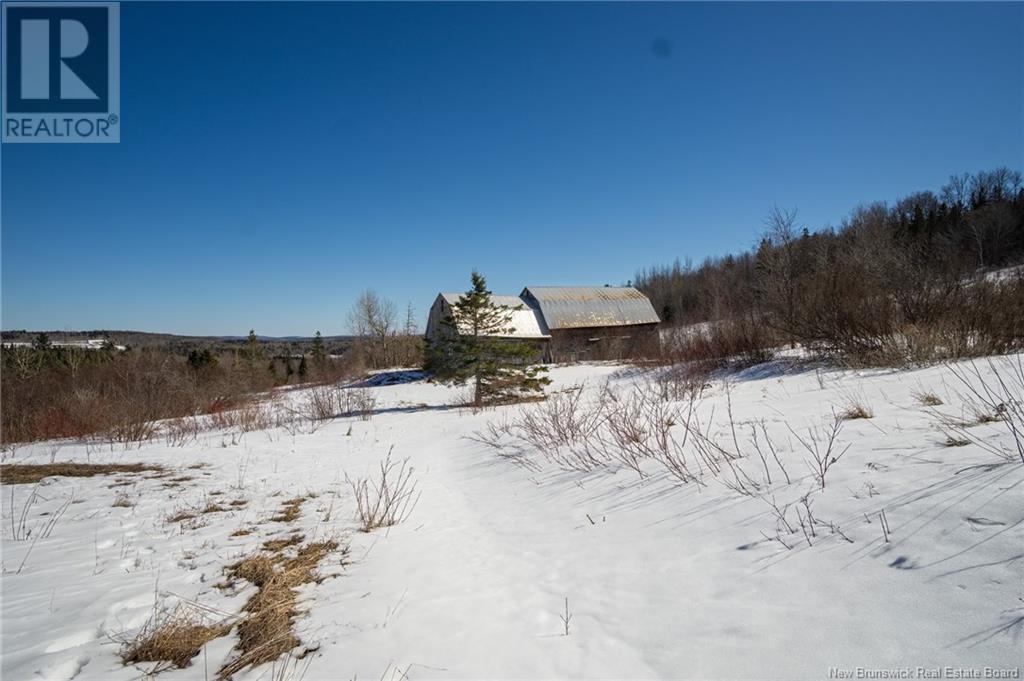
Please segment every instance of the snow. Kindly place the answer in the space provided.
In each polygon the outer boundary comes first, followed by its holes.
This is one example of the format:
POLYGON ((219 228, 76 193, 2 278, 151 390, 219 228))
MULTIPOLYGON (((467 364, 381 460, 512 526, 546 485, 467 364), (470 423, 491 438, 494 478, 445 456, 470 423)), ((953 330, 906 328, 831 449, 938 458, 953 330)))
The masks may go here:
MULTIPOLYGON (((225 566, 258 548, 265 539, 302 531, 308 540, 335 536, 351 546, 344 565, 339 554, 320 565, 323 582, 303 586, 298 634, 312 654, 295 664, 293 677, 311 679, 621 677, 821 679, 868 670, 932 669, 1019 669, 1024 622, 1024 464, 1003 462, 977 444, 946 448, 933 411, 963 412, 957 384, 945 366, 909 371, 792 370, 773 365, 729 377, 712 381, 699 404, 726 437, 728 401, 737 423, 763 419, 794 482, 778 492, 793 499, 817 487, 794 435, 817 425, 855 396, 869 405, 875 417, 844 422, 838 442, 851 447, 829 472, 825 489, 812 492, 814 516, 837 525, 849 540, 821 529, 811 544, 793 539, 791 551, 775 540, 776 522, 766 504, 709 479, 707 485, 679 484, 654 462, 645 462, 648 478, 614 465, 587 473, 562 470, 537 454, 533 470, 518 465, 466 436, 537 405, 503 407, 477 413, 454 406, 463 391, 406 377, 372 384, 378 412, 370 420, 339 417, 315 429, 274 428, 240 435, 211 430, 182 448, 156 440, 137 448, 44 443, 8 453, 6 462, 43 463, 55 460, 159 463, 175 471, 168 477, 145 475, 47 479, 26 511, 32 485, 3 485, 2 672, 4 679, 137 679, 151 665, 124 667, 118 658, 119 641, 132 637, 160 604, 191 603, 226 614, 238 613, 253 589, 221 590, 225 566), (407 521, 385 530, 357 532, 348 478, 368 477, 389 452, 413 466, 420 496, 407 521), (198 516, 196 525, 165 522, 177 510, 238 499, 249 502, 237 510, 198 516), (14 540, 23 510, 28 528, 40 527, 72 499, 48 538, 14 540), (295 523, 269 522, 284 500, 309 495, 295 523), (946 404, 933 409, 921 406, 914 395, 930 390, 946 404), (134 508, 111 506, 118 491, 131 496, 134 508), (880 523, 882 510, 892 532, 887 543, 880 523), (249 536, 229 536, 250 525, 258 530, 249 536)), ((553 368, 551 392, 584 383, 590 396, 606 383, 625 394, 650 379, 650 372, 603 363, 553 368)), ((213 678, 237 639, 234 634, 210 643, 188 668, 160 673, 166 679, 213 678)), ((1013 446, 1004 423, 972 426, 984 441, 1013 446)), ((279 663, 241 672, 238 680, 282 677, 279 663)), ((753 455, 741 464, 753 476, 762 463, 753 455)), ((283 399, 299 405, 304 391, 290 391, 283 399)))

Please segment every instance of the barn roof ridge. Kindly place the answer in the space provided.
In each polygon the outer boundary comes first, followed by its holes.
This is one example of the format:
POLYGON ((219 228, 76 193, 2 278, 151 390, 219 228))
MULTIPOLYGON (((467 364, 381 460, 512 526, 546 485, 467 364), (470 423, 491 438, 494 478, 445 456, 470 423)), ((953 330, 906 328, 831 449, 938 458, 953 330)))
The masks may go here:
POLYGON ((648 298, 634 287, 585 286, 581 287, 550 287, 526 286, 519 296, 535 303, 549 329, 592 328, 610 326, 625 326, 660 323, 660 320, 648 298))

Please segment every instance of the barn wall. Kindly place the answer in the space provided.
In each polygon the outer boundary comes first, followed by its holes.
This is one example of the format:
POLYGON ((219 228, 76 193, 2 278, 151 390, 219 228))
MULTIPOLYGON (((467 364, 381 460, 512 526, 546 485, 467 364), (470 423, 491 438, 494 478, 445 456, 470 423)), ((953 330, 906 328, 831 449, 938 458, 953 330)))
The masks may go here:
POLYGON ((570 362, 592 360, 615 360, 648 357, 656 354, 659 341, 657 324, 626 326, 564 329, 551 330, 550 361, 557 362, 570 362))
POLYGON ((425 332, 425 336, 427 340, 432 342, 445 333, 451 333, 449 328, 442 326, 441 322, 450 312, 450 307, 446 301, 439 295, 435 300, 429 312, 425 332))

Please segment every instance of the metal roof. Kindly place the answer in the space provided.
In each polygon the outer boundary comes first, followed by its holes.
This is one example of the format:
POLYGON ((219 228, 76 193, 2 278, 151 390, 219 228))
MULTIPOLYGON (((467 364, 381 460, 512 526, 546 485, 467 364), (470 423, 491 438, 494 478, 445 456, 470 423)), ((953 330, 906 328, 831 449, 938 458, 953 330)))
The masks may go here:
POLYGON ((525 287, 520 297, 530 302, 535 301, 548 329, 586 328, 593 327, 622 326, 661 322, 652 305, 646 296, 633 287, 525 287))
MULTIPOLYGON (((494 305, 511 307, 511 315, 510 326, 514 328, 510 334, 502 334, 502 337, 523 338, 549 338, 549 333, 539 312, 518 296, 500 295, 491 295, 490 300, 494 305)), ((461 293, 443 292, 440 295, 448 305, 454 305, 465 294, 461 293)))
MULTIPOLYGON (((490 299, 493 304, 500 306, 504 305, 513 308, 523 305, 525 308, 527 303, 518 296, 512 295, 495 295, 491 294, 490 299)), ((439 295, 450 305, 453 305, 461 299, 465 294, 461 292, 443 292, 439 295)))

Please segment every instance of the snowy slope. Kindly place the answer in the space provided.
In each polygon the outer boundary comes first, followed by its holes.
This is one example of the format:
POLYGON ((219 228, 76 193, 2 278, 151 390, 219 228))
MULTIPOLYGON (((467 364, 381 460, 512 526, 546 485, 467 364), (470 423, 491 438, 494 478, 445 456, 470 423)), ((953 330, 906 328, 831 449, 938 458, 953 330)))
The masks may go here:
MULTIPOLYGON (((1024 621, 1024 464, 1004 463, 978 444, 947 448, 934 416, 915 396, 927 390, 942 399, 945 412, 962 412, 958 387, 944 366, 905 372, 800 371, 775 363, 734 377, 727 392, 737 424, 762 418, 794 483, 779 491, 794 499, 817 487, 790 427, 800 434, 855 398, 870 406, 875 417, 844 422, 838 442, 850 446, 812 497, 814 516, 841 529, 785 546, 770 539, 778 526, 768 505, 709 478, 706 485, 680 484, 653 461, 644 464, 648 477, 614 466, 590 472, 565 471, 538 455, 531 471, 466 436, 532 407, 505 407, 478 413, 452 407, 461 391, 422 382, 374 387, 378 411, 370 421, 340 417, 311 432, 274 428, 238 436, 213 430, 183 448, 155 441, 133 450, 43 444, 16 450, 6 461, 155 462, 175 470, 174 477, 110 476, 48 479, 26 511, 32 485, 3 485, 2 670, 4 679, 137 679, 152 665, 125 668, 118 657, 119 641, 132 637, 159 604, 195 603, 224 614, 237 613, 252 590, 220 590, 224 568, 267 540, 301 530, 308 538, 337 537, 350 545, 346 563, 333 556, 319 570, 330 579, 304 586, 298 634, 312 654, 293 666, 307 679, 621 677, 828 679, 830 668, 1019 668, 1024 621), (354 504, 347 480, 369 474, 390 451, 414 467, 420 498, 406 522, 368 534, 355 531, 354 504), (247 501, 246 505, 183 524, 165 520, 177 510, 204 507, 212 499, 247 501), (23 511, 29 528, 39 527, 74 497, 47 539, 14 539, 23 511), (310 495, 294 524, 268 521, 286 498, 310 495), (111 507, 117 492, 130 494, 135 507, 111 507), (883 509, 892 534, 886 542, 879 515, 883 509), (231 536, 237 529, 254 526, 253 535, 231 536)), ((552 391, 583 382, 594 395, 605 381, 626 393, 649 378, 642 372, 606 365, 554 368, 552 391)), ((213 678, 235 642, 235 634, 210 643, 188 668, 160 673, 166 679, 213 678)), ((727 389, 717 380, 705 392, 699 406, 723 428, 727 389)), ((1011 447, 1008 430, 1000 422, 971 426, 985 442, 1011 447)), ((281 678, 281 664, 240 672, 235 679, 281 678)), ((752 476, 762 464, 754 457, 741 463, 752 476)))

